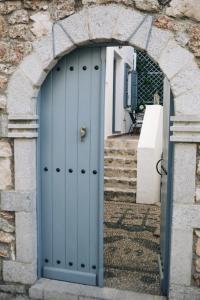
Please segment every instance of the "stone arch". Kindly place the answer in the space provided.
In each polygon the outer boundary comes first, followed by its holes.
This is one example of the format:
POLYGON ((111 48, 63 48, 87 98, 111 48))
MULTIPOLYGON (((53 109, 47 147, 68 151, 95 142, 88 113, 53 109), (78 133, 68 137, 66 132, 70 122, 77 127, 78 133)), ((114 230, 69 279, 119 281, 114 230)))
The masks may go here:
POLYGON ((131 8, 127 8, 120 5, 94 6, 87 8, 67 18, 56 23, 52 24, 52 30, 49 34, 34 42, 32 53, 23 60, 10 79, 7 90, 8 100, 8 111, 9 115, 21 114, 19 115, 34 114, 36 110, 34 100, 41 85, 48 72, 55 64, 59 58, 80 46, 101 43, 109 43, 116 42, 120 44, 127 44, 147 51, 148 55, 159 64, 161 69, 170 81, 175 98, 175 114, 193 114, 193 104, 196 111, 200 111, 200 92, 200 71, 196 63, 192 54, 187 50, 178 45, 174 38, 173 34, 168 31, 156 28, 152 23, 153 17, 149 15, 145 15, 138 12, 131 8), (190 104, 188 107, 188 100, 189 99, 190 104))
POLYGON ((172 240, 170 268, 171 272, 170 281, 170 294, 182 295, 182 289, 190 285, 191 278, 192 242, 192 228, 200 228, 199 209, 195 211, 193 207, 195 190, 196 142, 200 142, 200 130, 193 128, 200 123, 200 71, 191 53, 187 50, 178 45, 172 33, 168 31, 159 29, 153 25, 153 16, 143 14, 133 9, 119 5, 110 4, 93 6, 85 8, 71 16, 52 25, 52 31, 33 43, 33 50, 31 54, 25 57, 9 80, 7 89, 8 121, 8 137, 14 138, 14 170, 15 186, 14 190, 1 193, 1 209, 15 211, 16 219, 16 261, 3 261, 3 277, 5 281, 33 284, 37 277, 37 238, 36 203, 36 158, 37 118, 36 101, 39 89, 48 73, 60 58, 78 47, 88 45, 100 43, 117 43, 130 45, 147 51, 148 55, 158 63, 162 71, 169 79, 174 96, 175 116, 171 119, 174 123, 172 127, 173 135, 171 139, 175 143, 174 166, 174 178, 172 240), (192 224, 182 218, 183 214, 188 214, 192 224), (186 160, 187 175, 183 169, 183 160, 186 160), (189 245, 185 250, 179 251, 184 244, 189 245), (175 261, 178 254, 179 259, 175 261))

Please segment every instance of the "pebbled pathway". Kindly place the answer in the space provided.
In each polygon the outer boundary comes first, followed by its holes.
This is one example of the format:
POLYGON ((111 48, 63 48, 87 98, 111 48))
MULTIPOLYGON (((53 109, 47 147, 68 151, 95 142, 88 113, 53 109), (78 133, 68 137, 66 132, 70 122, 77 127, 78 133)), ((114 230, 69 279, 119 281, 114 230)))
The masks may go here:
POLYGON ((105 204, 105 219, 104 242, 104 253, 105 275, 105 286, 114 288, 130 290, 137 292, 147 293, 155 295, 160 295, 160 284, 158 258, 160 251, 160 245, 159 247, 160 238, 154 234, 159 227, 160 219, 160 207, 157 205, 145 205, 130 203, 107 201, 105 204))

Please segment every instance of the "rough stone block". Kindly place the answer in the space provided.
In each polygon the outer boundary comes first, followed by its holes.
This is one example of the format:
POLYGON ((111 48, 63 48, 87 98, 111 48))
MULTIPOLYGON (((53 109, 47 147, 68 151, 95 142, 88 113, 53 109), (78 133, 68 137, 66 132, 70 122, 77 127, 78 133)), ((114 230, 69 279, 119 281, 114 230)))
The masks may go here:
POLYGON ((4 141, 0 141, 0 158, 7 158, 12 156, 12 153, 11 146, 8 142, 4 141))
POLYGON ((174 96, 178 96, 179 95, 195 89, 200 87, 200 74, 199 69, 195 61, 191 61, 189 64, 178 73, 177 73, 171 81, 171 86, 174 96))
POLYGON ((88 20, 87 11, 88 10, 84 9, 83 10, 73 15, 69 17, 71 18, 67 18, 61 21, 60 22, 60 23, 70 36, 73 40, 76 45, 81 45, 86 43, 90 39, 88 31, 88 20))
POLYGON ((37 250, 37 237, 36 239, 37 232, 36 225, 35 214, 22 212, 17 212, 16 215, 15 219, 16 229, 16 257, 17 261, 23 262, 26 263, 30 263, 36 260, 37 250))
POLYGON ((53 38, 52 34, 48 34, 40 39, 41 40, 38 40, 33 43, 33 47, 35 51, 38 55, 42 63, 42 69, 46 71, 48 71, 52 69, 53 67, 57 62, 57 61, 54 56, 53 49, 53 38))
POLYGON ((118 7, 119 11, 116 24, 115 25, 113 33, 113 38, 117 40, 124 41, 124 42, 128 40, 128 39, 131 35, 136 29, 144 17, 144 15, 140 13, 135 11, 136 10, 132 10, 122 7, 118 7))
POLYGON ((54 27, 53 32, 54 30, 54 48, 55 54, 54 52, 55 57, 62 57, 63 55, 68 53, 74 49, 75 49, 75 45, 74 44, 67 35, 65 31, 64 31, 62 27, 61 27, 57 24, 55 24, 54 27))
POLYGON ((25 286, 24 285, 8 284, 3 284, 1 285, 0 286, 0 291, 5 292, 11 293, 14 294, 25 294, 26 292, 25 286))
POLYGON ((29 56, 26 57, 20 65, 20 68, 24 73, 31 81, 35 86, 40 86, 45 78, 46 77, 46 73, 43 70, 42 64, 39 57, 36 53, 32 52, 29 56), (33 67, 34 65, 34 69, 33 67))
POLYGON ((173 198, 175 203, 186 204, 190 204, 194 203, 195 191, 195 185, 196 163, 196 145, 194 144, 189 144, 179 143, 175 145, 174 154, 174 169, 173 198), (187 167, 187 172, 186 169, 186 165, 187 167))
POLYGON ((30 80, 26 77, 22 71, 22 70, 18 69, 12 76, 9 82, 7 93, 8 93, 8 99, 7 103, 8 109, 8 113, 12 115, 13 114, 33 114, 35 109, 33 101, 33 97, 35 96, 36 91, 33 86, 33 85, 30 80))
POLYGON ((149 56, 156 61, 158 61, 163 50, 166 46, 168 43, 171 38, 172 40, 173 35, 171 32, 160 29, 153 26, 147 50, 149 56), (159 44, 158 42, 159 40, 159 44))
POLYGON ((172 232, 171 256, 170 261, 170 284, 179 284, 184 286, 185 285, 189 286, 191 281, 191 271, 192 259, 193 237, 193 229, 187 230, 173 229, 172 232))
POLYGON ((0 189, 3 190, 8 189, 12 187, 12 179, 11 166, 11 162, 9 158, 0 158, 0 189))
POLYGON ((33 284, 37 278, 36 263, 26 264, 28 263, 23 263, 15 261, 3 261, 3 277, 4 281, 10 282, 14 282, 24 284, 33 284))
POLYGON ((175 204, 173 208, 173 219, 172 221, 174 228, 179 229, 189 230, 193 228, 200 228, 200 217, 199 219, 200 213, 200 205, 195 205, 189 206, 187 205, 175 204))
POLYGON ((36 190, 36 141, 33 139, 15 139, 14 144, 15 169, 15 189, 18 191, 36 190))
POLYGON ((7 100, 5 95, 0 95, 0 109, 4 110, 6 107, 7 100))
POLYGON ((200 4, 199 0, 172 0, 169 6, 166 11, 167 15, 175 17, 187 17, 199 22, 200 20, 200 4))
POLYGON ((167 46, 162 53, 162 54, 159 60, 159 64, 161 68, 168 78, 170 79, 182 69, 191 62, 192 64, 193 59, 193 55, 187 50, 178 45, 174 40, 170 41, 169 42, 167 46))
POLYGON ((0 137, 7 137, 8 133, 8 118, 6 113, 1 113, 0 116, 0 137))
POLYGON ((33 24, 31 28, 32 33, 37 37, 37 39, 50 33, 52 29, 52 23, 50 19, 50 16, 49 12, 43 11, 42 11, 35 13, 36 14, 30 16, 30 18, 33 22, 33 24))
POLYGON ((142 49, 146 50, 147 45, 149 36, 150 34, 152 23, 152 16, 148 16, 138 30, 130 40, 130 43, 134 46, 139 47, 137 48, 142 49))
POLYGON ((29 295, 31 299, 38 299, 42 300, 43 298, 43 294, 44 294, 43 292, 44 286, 42 282, 40 281, 43 279, 41 279, 37 281, 35 285, 31 286, 31 288, 29 290, 29 295))
POLYGON ((22 211, 27 212, 32 212, 35 207, 35 201, 36 203, 35 196, 36 198, 35 192, 29 191, 31 192, 27 192, 7 191, 2 191, 1 194, 1 206, 0 204, 1 210, 7 211, 11 211, 22 212, 22 211))
POLYGON ((195 89, 194 89, 184 93, 174 98, 174 105, 175 115, 199 115, 200 113, 200 87, 195 89), (195 106, 195 111, 194 109, 195 106))
POLYGON ((89 30, 90 40, 94 40, 96 42, 111 40, 113 37, 113 32, 115 28, 118 17, 119 8, 115 5, 110 5, 106 6, 98 6, 90 7, 88 10, 88 26, 89 30))

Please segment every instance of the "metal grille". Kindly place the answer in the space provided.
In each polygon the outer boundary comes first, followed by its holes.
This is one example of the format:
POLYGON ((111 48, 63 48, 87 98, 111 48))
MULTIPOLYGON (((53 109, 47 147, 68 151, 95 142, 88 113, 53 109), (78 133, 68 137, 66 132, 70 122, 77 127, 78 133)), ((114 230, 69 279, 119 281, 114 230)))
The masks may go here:
POLYGON ((142 103, 145 104, 153 104, 154 98, 155 93, 157 92, 160 97, 160 104, 164 103, 163 102, 163 84, 164 76, 159 66, 150 58, 146 52, 140 50, 136 50, 137 56, 137 61, 138 83, 138 104, 142 103))

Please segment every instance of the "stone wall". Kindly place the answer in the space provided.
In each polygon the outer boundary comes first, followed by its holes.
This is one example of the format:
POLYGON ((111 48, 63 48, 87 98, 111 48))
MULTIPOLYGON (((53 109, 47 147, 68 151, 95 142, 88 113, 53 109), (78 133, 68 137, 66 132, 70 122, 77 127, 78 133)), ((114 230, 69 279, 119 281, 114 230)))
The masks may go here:
MULTIPOLYGON (((13 138, 8 139, 8 128, 7 113, 6 90, 9 79, 23 58, 31 52, 33 42, 45 35, 52 30, 52 25, 51 21, 62 19, 73 14, 84 7, 97 4, 119 3, 121 5, 131 7, 154 15, 154 25, 160 28, 170 30, 174 35, 176 40, 181 46, 190 50, 195 56, 197 62, 200 66, 200 0, 105 0, 7 0, 0 0, 0 139, 0 190, 6 191, 15 188, 13 148, 13 138)), ((0 270, 1 268, 1 259, 15 260, 15 213, 4 211, 0 211, 0 270)), ((200 146, 198 146, 197 158, 196 203, 200 203, 200 146)), ((20 286, 18 291, 25 291, 24 287, 20 286)), ((3 288, 0 282, 0 290, 7 290, 3 288)), ((14 290, 11 286, 6 289, 14 290)))

